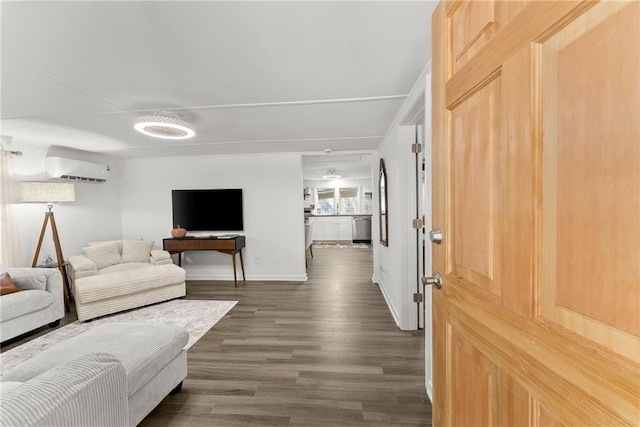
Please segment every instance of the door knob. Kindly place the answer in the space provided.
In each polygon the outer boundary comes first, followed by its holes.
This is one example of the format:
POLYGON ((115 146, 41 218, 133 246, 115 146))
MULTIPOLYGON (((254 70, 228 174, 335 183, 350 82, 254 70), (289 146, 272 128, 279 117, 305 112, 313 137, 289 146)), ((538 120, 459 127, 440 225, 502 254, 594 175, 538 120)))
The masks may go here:
POLYGON ((443 286, 443 281, 441 276, 438 272, 434 272, 432 277, 424 277, 422 278, 422 282, 424 286, 431 285, 437 289, 441 289, 443 286))
POLYGON ((434 229, 429 232, 429 239, 434 243, 439 244, 442 242, 443 238, 443 232, 438 228, 434 229))

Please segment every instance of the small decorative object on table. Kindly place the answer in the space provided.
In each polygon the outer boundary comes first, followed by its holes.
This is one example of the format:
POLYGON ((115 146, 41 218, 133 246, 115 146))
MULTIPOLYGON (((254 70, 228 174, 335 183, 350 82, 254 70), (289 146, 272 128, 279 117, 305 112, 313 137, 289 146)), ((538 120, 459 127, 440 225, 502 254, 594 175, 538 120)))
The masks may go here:
POLYGON ((171 235, 172 237, 178 239, 183 238, 186 236, 187 230, 184 228, 180 227, 180 225, 177 225, 177 227, 173 229, 172 228, 171 235))

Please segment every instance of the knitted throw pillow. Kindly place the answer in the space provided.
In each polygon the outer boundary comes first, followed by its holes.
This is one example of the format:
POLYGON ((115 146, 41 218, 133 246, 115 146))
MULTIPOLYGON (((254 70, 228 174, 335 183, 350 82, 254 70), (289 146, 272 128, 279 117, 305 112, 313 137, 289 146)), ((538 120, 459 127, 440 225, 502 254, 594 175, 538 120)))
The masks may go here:
POLYGON ((150 262, 150 252, 153 246, 153 241, 138 240, 129 240, 123 240, 122 258, 123 262, 150 262))
POLYGON ((11 277, 10 274, 5 272, 5 273, 0 274, 0 295, 4 295, 17 292, 24 290, 18 287, 17 287, 15 283, 11 277))
POLYGON ((83 253, 95 263, 98 269, 102 269, 114 265, 122 263, 122 258, 121 258, 119 245, 115 242, 109 242, 107 243, 90 246, 83 248, 83 253))

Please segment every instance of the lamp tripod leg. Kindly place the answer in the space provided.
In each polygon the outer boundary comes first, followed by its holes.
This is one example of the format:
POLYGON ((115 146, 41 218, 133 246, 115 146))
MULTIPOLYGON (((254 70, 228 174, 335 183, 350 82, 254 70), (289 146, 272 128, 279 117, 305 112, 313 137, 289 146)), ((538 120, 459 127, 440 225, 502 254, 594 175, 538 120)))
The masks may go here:
POLYGON ((64 256, 63 256, 59 239, 55 218, 53 212, 46 212, 35 254, 32 263, 34 269, 37 265, 38 257, 41 249, 44 236, 49 220, 51 224, 54 244, 56 253, 56 257, 58 268, 62 276, 63 286, 64 304, 66 313, 70 312, 70 308, 69 304, 70 298, 70 290, 68 278, 66 271, 64 256))
POLYGON ((42 227, 39 239, 34 257, 32 263, 32 268, 36 268, 38 256, 40 252, 43 240, 47 225, 49 221, 49 215, 53 215, 48 212, 46 213, 45 214, 45 218, 42 227))
POLYGON ((59 239, 57 228, 54 215, 52 211, 49 215, 50 215, 53 237, 57 260, 58 268, 62 276, 63 282, 64 301, 66 313, 70 312, 69 301, 70 300, 69 293, 70 295, 68 278, 66 273, 65 260, 62 251, 59 239))

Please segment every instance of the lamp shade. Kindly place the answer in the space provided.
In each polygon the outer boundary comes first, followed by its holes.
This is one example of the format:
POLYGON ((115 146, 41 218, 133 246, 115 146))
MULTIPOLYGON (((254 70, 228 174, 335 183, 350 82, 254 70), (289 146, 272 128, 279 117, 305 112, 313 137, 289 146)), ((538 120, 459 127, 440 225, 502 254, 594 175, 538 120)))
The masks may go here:
POLYGON ((28 202, 51 203, 68 202, 75 202, 75 187, 73 183, 49 182, 21 182, 21 202, 28 202))

